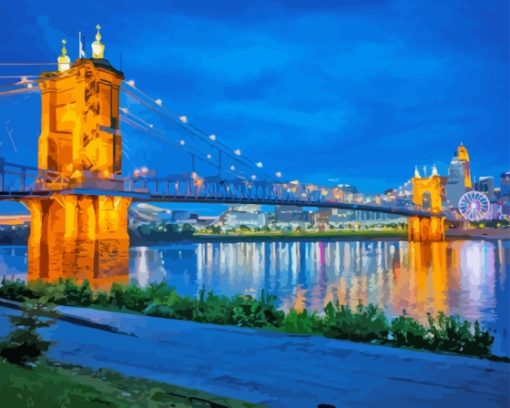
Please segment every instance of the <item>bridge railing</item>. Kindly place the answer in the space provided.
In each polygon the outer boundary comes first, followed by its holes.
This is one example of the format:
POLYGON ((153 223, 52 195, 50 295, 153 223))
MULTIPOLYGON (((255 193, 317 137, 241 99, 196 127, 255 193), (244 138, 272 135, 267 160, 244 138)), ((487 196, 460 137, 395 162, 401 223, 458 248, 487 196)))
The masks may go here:
POLYGON ((383 196, 367 196, 347 194, 342 194, 332 189, 297 183, 277 183, 266 181, 228 180, 194 178, 164 177, 139 177, 125 179, 124 191, 128 192, 149 194, 153 196, 172 197, 183 199, 205 199, 215 201, 232 201, 241 200, 246 201, 287 202, 291 205, 309 205, 329 203, 348 204, 355 206, 368 206, 376 208, 393 208, 417 210, 411 202, 389 201, 383 196))
POLYGON ((6 195, 12 192, 21 193, 30 193, 38 191, 55 190, 60 190, 68 188, 69 184, 69 179, 57 171, 39 169, 36 167, 16 164, 5 161, 6 160, 0 157, 0 191, 6 195))

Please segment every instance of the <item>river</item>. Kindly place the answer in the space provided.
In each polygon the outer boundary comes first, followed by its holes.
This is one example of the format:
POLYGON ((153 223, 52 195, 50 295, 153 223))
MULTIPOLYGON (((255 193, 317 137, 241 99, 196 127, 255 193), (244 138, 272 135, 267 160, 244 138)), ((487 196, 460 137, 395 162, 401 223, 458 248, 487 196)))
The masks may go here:
MULTIPOLYGON (((316 241, 288 241, 271 242, 205 243, 171 244, 163 246, 135 247, 130 249, 130 275, 109 278, 108 285, 113 279, 124 283, 129 280, 143 286, 153 282, 165 281, 176 288, 180 294, 195 296, 201 288, 225 295, 248 294, 257 296, 263 291, 275 295, 280 308, 306 308, 320 313, 325 305, 332 300, 355 307, 360 302, 364 304, 372 303, 381 306, 390 318, 406 310, 408 314, 423 320, 428 312, 435 313, 457 314, 471 321, 479 320, 483 326, 492 329, 496 339, 492 353, 509 356, 510 285, 508 276, 510 271, 510 240, 458 240, 439 243, 409 243, 405 241, 376 240, 338 241, 334 240, 316 241)), ((0 274, 27 280, 27 247, 0 247, 0 274)))

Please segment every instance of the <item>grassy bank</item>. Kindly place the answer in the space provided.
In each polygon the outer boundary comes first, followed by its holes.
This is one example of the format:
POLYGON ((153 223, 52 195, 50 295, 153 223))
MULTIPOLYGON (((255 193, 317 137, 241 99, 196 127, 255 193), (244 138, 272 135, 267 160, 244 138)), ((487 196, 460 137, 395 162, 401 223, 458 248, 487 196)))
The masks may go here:
POLYGON ((0 287, 0 297, 16 301, 22 301, 26 298, 33 299, 44 298, 53 303, 72 306, 91 307, 140 313, 145 315, 226 325, 277 330, 290 333, 314 334, 332 338, 434 351, 443 351, 492 358, 490 351, 494 339, 490 332, 481 328, 477 321, 473 324, 456 316, 447 316, 440 312, 437 316, 429 315, 426 325, 405 314, 389 322, 381 309, 374 305, 362 306, 352 309, 347 306, 331 303, 326 306, 323 315, 301 311, 291 310, 287 313, 277 309, 274 298, 263 294, 258 299, 250 296, 236 296, 231 298, 201 291, 199 297, 195 298, 179 295, 175 290, 164 283, 141 288, 133 285, 126 286, 114 284, 109 292, 93 292, 86 280, 80 286, 69 280, 62 280, 52 284, 39 281, 29 284, 19 281, 2 280, 0 287))
POLYGON ((213 396, 209 394, 184 388, 137 378, 127 377, 109 370, 94 371, 80 367, 62 366, 57 366, 42 362, 34 368, 26 368, 3 362, 0 358, 0 390, 2 406, 7 407, 24 407, 37 408, 58 407, 62 408, 127 407, 150 407, 154 408, 173 407, 187 408, 192 407, 216 408, 225 407, 255 407, 255 405, 229 399, 213 396))
POLYGON ((326 239, 361 239, 407 239, 407 230, 333 230, 320 232, 302 230, 304 231, 294 232, 272 231, 234 233, 210 234, 199 233, 194 235, 192 241, 220 241, 224 242, 233 241, 281 240, 282 239, 303 240, 326 239))

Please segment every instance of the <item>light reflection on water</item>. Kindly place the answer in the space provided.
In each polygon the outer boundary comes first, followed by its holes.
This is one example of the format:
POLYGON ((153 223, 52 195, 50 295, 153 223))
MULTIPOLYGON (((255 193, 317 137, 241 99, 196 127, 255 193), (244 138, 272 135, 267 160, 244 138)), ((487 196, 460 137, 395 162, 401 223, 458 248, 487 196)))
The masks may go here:
MULTIPOLYGON (((448 314, 458 314, 470 320, 478 319, 485 326, 497 331, 494 352, 508 355, 509 299, 510 241, 455 241, 440 243, 410 243, 403 241, 333 241, 301 241, 179 244, 156 247, 138 247, 130 249, 130 280, 144 286, 152 282, 166 281, 182 294, 195 296, 202 287, 215 293, 229 295, 244 294, 259 295, 261 290, 276 295, 280 306, 285 309, 294 308, 306 308, 320 312, 328 301, 335 300, 353 307, 360 302, 364 304, 373 303, 383 307, 390 317, 401 313, 404 308, 411 315, 424 319, 427 313, 442 311, 448 314)), ((26 247, 0 247, 0 274, 26 279, 26 247)), ((118 278, 124 283, 127 278, 125 274, 118 278)))

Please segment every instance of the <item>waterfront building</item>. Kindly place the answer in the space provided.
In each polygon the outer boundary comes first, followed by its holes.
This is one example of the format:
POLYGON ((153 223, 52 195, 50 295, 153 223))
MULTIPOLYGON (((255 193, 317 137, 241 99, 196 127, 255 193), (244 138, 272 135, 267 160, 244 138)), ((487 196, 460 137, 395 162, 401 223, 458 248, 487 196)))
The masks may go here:
POLYGON ((510 202, 510 171, 501 174, 500 179, 500 192, 502 201, 508 203, 510 202))
POLYGON ((275 221, 277 224, 284 223, 309 223, 310 221, 308 213, 298 206, 275 206, 275 221))
POLYGON ((243 206, 232 207, 219 217, 219 222, 227 229, 237 228, 243 225, 250 228, 260 228, 266 226, 268 222, 267 214, 261 211, 259 206, 249 205, 241 205, 243 206))
POLYGON ((491 203, 495 202, 496 198, 494 188, 494 178, 491 176, 482 176, 484 177, 480 177, 477 183, 475 183, 475 190, 481 192, 485 193, 491 203))
MULTIPOLYGON (((458 147, 450 163, 448 171, 448 177, 446 183, 446 201, 449 207, 453 207, 456 208, 461 197, 466 191, 470 191, 473 187, 472 183, 470 167, 470 161, 469 154, 466 147, 461 143, 458 147)), ((442 180, 444 184, 446 180, 442 180)))

